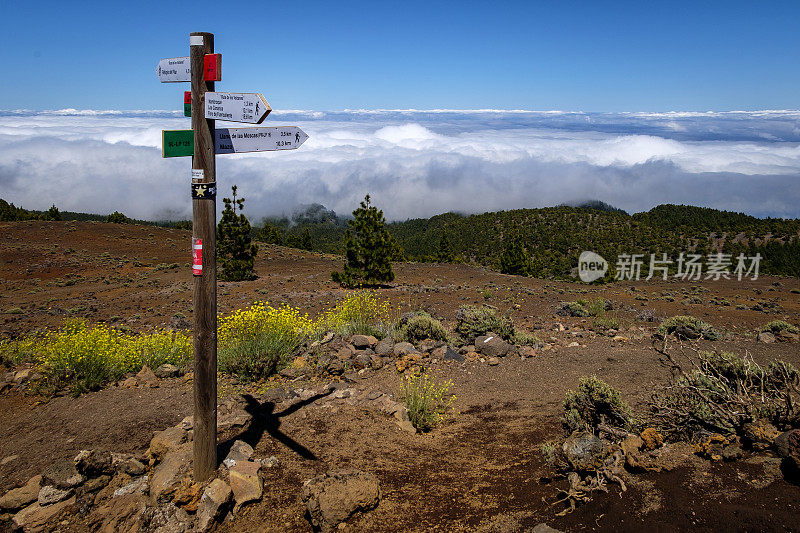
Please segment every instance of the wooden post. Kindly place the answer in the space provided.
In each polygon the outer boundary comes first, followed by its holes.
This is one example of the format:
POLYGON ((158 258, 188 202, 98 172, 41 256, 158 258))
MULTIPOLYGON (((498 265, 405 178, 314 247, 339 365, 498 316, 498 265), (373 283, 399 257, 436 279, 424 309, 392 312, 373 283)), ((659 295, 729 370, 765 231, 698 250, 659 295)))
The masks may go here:
MULTIPOLYGON (((202 240, 202 274, 194 277, 193 303, 194 307, 194 454, 193 469, 195 482, 202 482, 208 479, 217 467, 216 435, 217 431, 217 313, 216 278, 216 204, 215 195, 210 198, 193 199, 193 238, 202 240)), ((214 37, 212 33, 192 32, 190 40, 192 128, 194 132, 194 150, 192 164, 192 183, 215 183, 215 121, 205 119, 204 106, 205 92, 214 90, 214 82, 204 82, 204 55, 214 53, 214 37)))

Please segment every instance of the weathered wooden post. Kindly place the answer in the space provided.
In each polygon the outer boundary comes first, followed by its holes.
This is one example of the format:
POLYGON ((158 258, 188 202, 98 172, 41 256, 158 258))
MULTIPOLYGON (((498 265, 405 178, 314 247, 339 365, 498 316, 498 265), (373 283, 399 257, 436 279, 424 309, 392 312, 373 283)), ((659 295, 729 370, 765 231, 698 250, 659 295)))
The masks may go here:
POLYGON ((192 127, 194 134, 194 147, 192 163, 193 209, 193 246, 201 246, 202 268, 200 275, 194 276, 193 304, 194 308, 194 424, 194 478, 196 482, 206 481, 217 466, 216 440, 217 428, 217 305, 216 282, 216 177, 214 137, 215 120, 205 118, 205 92, 214 90, 214 81, 205 81, 204 70, 205 55, 214 53, 214 34, 194 31, 190 36, 190 44, 192 127), (195 193, 196 184, 208 184, 202 197, 195 193))
MULTIPOLYGON (((163 130, 162 135, 162 157, 192 157, 192 183, 193 235, 192 242, 194 289, 193 294, 194 326, 194 479, 199 482, 206 481, 217 467, 216 442, 217 420, 217 306, 216 283, 216 178, 215 155, 220 154, 298 149, 309 137, 296 126, 215 129, 215 119, 256 124, 260 124, 272 109, 260 93, 244 93, 214 92, 214 81, 221 81, 221 54, 214 54, 214 34, 194 31, 190 36, 190 56, 161 59, 155 69, 160 82, 191 82, 190 94, 192 130, 163 130)), ((187 114, 187 98, 184 94, 184 114, 187 114)))

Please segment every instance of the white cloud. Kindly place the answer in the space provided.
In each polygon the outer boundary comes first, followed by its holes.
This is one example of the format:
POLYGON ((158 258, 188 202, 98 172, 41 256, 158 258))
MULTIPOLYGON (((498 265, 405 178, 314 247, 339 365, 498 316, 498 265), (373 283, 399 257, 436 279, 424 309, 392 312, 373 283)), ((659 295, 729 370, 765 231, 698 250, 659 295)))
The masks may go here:
MULTIPOLYGON (((365 110, 330 112, 296 110, 272 113, 264 125, 297 124, 311 137, 299 150, 256 154, 223 155, 216 159, 221 194, 236 183, 247 199, 246 209, 253 217, 289 211, 296 204, 317 202, 344 213, 351 211, 365 194, 370 193, 390 219, 427 216, 452 210, 468 212, 543 206, 596 198, 630 211, 646 210, 661 203, 687 203, 775 216, 800 217, 800 111, 631 113, 601 114, 562 111, 438 110, 365 110)), ((189 129, 189 119, 170 111, 0 111, 0 197, 26 207, 45 209, 53 202, 62 209, 107 213, 116 210, 138 218, 189 215, 189 158, 161 159, 161 129, 189 129)))

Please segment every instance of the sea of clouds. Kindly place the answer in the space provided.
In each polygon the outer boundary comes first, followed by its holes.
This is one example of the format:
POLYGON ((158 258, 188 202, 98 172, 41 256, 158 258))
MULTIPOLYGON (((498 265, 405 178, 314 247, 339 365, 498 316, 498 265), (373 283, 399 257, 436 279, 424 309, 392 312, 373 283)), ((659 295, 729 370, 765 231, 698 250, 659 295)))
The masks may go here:
MULTIPOLYGON (((539 207, 597 199, 634 213, 665 203, 690 204, 744 212, 758 216, 800 217, 800 111, 629 113, 600 113, 506 110, 348 110, 336 112, 274 111, 262 126, 297 125, 311 137, 296 151, 224 155, 217 157, 217 179, 222 196, 235 183, 246 198, 245 212, 253 219, 272 214, 290 213, 299 204, 320 203, 342 214, 351 212, 368 192, 390 220, 425 217, 449 211, 467 213, 539 207)), ((0 198, 30 209, 46 209, 54 203, 62 210, 107 213, 118 211, 142 220, 190 218, 190 158, 161 158, 161 130, 190 128, 189 119, 169 111, 105 111, 68 109, 56 111, 0 111, 0 198)), ((217 121, 218 128, 243 126, 217 121)))

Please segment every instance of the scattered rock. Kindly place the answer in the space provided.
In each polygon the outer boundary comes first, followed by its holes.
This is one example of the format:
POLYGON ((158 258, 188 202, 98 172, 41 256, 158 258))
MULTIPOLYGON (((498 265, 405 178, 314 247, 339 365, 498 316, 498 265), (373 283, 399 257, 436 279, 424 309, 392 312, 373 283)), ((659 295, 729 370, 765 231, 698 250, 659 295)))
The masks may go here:
POLYGON ((730 442, 723 435, 715 433, 705 434, 700 436, 695 444, 695 453, 701 456, 712 460, 713 461, 721 461, 723 458, 723 450, 730 442))
POLYGON ((155 533, 184 533, 191 529, 191 519, 185 510, 172 504, 165 504, 160 506, 152 506, 147 508, 145 512, 145 516, 147 520, 148 531, 155 533))
POLYGON ((83 488, 84 493, 93 493, 98 491, 102 489, 108 485, 111 480, 111 476, 107 475, 103 475, 91 479, 84 483, 83 488))
POLYGON ((202 484, 198 483, 194 483, 189 479, 184 479, 181 484, 175 492, 172 502, 184 510, 190 512, 196 512, 197 510, 202 493, 202 484))
POLYGON ((742 438, 744 442, 755 450, 765 450, 770 447, 779 434, 778 430, 772 424, 765 420, 761 419, 747 423, 742 426, 742 438))
POLYGON ((499 359, 496 357, 488 357, 486 361, 489 366, 495 366, 499 364, 499 359))
POLYGON ((42 475, 42 486, 49 485, 59 489, 70 489, 82 484, 86 478, 77 471, 75 463, 70 459, 65 459, 51 464, 44 471, 42 475))
POLYGON ((378 370, 382 368, 383 368, 384 364, 383 358, 378 355, 374 354, 369 356, 370 358, 370 365, 373 370, 378 370))
POLYGON ((607 453, 606 447, 601 439, 591 433, 584 431, 575 431, 567 438, 563 444, 562 449, 566 458, 569 463, 576 471, 583 472, 589 471, 600 467, 607 453))
POLYGON ((641 449, 644 444, 643 438, 635 435, 629 435, 622 440, 621 445, 622 450, 625 455, 628 455, 632 453, 637 453, 641 449))
POLYGON ((415 435, 417 431, 413 424, 410 420, 398 420, 396 423, 402 430, 415 435))
POLYGON ((113 498, 117 498, 123 496, 135 494, 144 494, 148 488, 148 481, 149 477, 145 475, 137 478, 130 482, 115 490, 112 495, 113 498))
POLYGON ((378 340, 374 336, 358 335, 354 335, 351 340, 351 344, 357 349, 361 349, 361 350, 375 346, 378 344, 378 340))
POLYGON ((235 502, 234 512, 237 512, 242 505, 249 502, 261 500, 263 489, 261 480, 258 474, 261 464, 257 462, 247 461, 241 461, 229 470, 229 483, 234 496, 235 502))
POLYGON ((394 348, 394 344, 392 340, 388 338, 385 338, 377 343, 375 347, 375 351, 377 355, 383 357, 392 354, 394 348))
POLYGON ((31 505, 18 512, 13 518, 13 522, 16 527, 24 529, 25 532, 38 532, 50 528, 55 522, 56 517, 62 513, 67 507, 75 503, 75 497, 50 505, 42 506, 38 502, 31 505))
POLYGON ((466 358, 464 356, 456 351, 448 345, 444 345, 438 347, 434 349, 431 355, 437 359, 446 361, 450 360, 459 362, 463 362, 466 358))
POLYGON ((207 486, 200 500, 197 511, 197 531, 205 532, 211 529, 217 519, 222 517, 227 509, 228 505, 231 500, 232 493, 231 489, 223 480, 216 478, 207 486))
POLYGON ((4 465, 9 463, 18 459, 20 457, 19 456, 15 454, 13 455, 7 456, 0 460, 0 465, 4 465))
POLYGON ((162 364, 155 370, 154 375, 158 377, 163 379, 167 378, 171 378, 179 376, 180 370, 177 366, 170 364, 162 364))
POLYGON ((0 499, 0 510, 7 511, 15 511, 24 507, 37 500, 40 490, 41 474, 31 478, 25 485, 8 491, 0 499))
POLYGON ((529 358, 537 356, 537 350, 530 346, 525 345, 519 347, 519 353, 522 358, 529 358))
POLYGON ((571 348, 574 347, 579 347, 581 346, 580 343, 574 341, 567 345, 567 347, 571 348))
POLYGON ((511 349, 510 345, 504 341, 501 337, 494 333, 489 332, 484 336, 480 336, 475 339, 475 350, 486 357, 503 357, 507 355, 511 349))
POLYGON ((251 460, 250 459, 253 453, 253 448, 245 442, 240 440, 236 440, 231 447, 229 452, 223 461, 223 465, 230 469, 240 462, 251 460))
POLYGON ((375 508, 378 504, 380 499, 380 488, 378 480, 374 475, 356 470, 340 470, 329 472, 306 481, 303 485, 302 492, 302 498, 312 525, 318 528, 324 533, 332 531, 356 513, 368 511, 375 508))
POLYGON ((271 456, 260 460, 260 462, 264 468, 276 468, 280 466, 280 460, 275 456, 271 456))
POLYGON ((642 431, 640 436, 643 444, 643 448, 647 450, 654 450, 659 447, 663 445, 663 436, 659 433, 653 428, 647 428, 642 431))
POLYGON ((140 371, 136 375, 136 379, 139 384, 157 384, 157 377, 147 365, 144 365, 140 371))
POLYGON ((408 370, 416 369, 422 371, 422 359, 419 353, 412 353, 403 356, 399 358, 395 361, 395 366, 398 372, 402 373, 408 370))
POLYGON ((393 354, 397 357, 402 357, 416 352, 416 350, 412 344, 407 342, 401 342, 393 345, 393 354))
POLYGON ((408 411, 406 407, 398 403, 396 408, 392 413, 395 418, 399 421, 409 421, 410 419, 408 413, 408 411))
POLYGON ((774 446, 778 456, 793 464, 796 470, 800 470, 800 429, 795 429, 781 433, 774 441, 774 446))
POLYGON ((739 459, 743 456, 743 452, 741 448, 737 444, 733 443, 728 445, 723 448, 722 453, 722 457, 724 461, 728 462, 733 461, 739 459))
POLYGON ((50 505, 64 500, 71 496, 74 491, 72 488, 64 489, 60 489, 50 485, 45 485, 40 488, 38 495, 38 503, 43 506, 50 505))
POLYGON ((776 338, 774 334, 770 332, 759 332, 757 336, 757 341, 764 343, 771 344, 775 342, 776 338))
POLYGON ((31 373, 31 369, 23 369, 15 372, 14 376, 13 381, 18 384, 24 383, 28 381, 30 377, 31 373))
POLYGON ((122 531, 127 533, 145 531, 147 518, 145 515, 148 505, 152 503, 148 498, 140 494, 128 494, 108 501, 93 510, 88 519, 93 531, 110 532, 122 531))
POLYGON ((354 367, 358 369, 366 368, 371 365, 371 355, 366 353, 359 353, 354 360, 354 367))
POLYGON ((144 464, 135 458, 131 458, 123 463, 122 469, 125 473, 135 477, 142 475, 146 472, 146 468, 144 464))
POLYGON ((112 457, 111 453, 94 450, 82 450, 73 460, 78 471, 82 474, 88 477, 94 477, 106 474, 112 474, 114 471, 112 457))
POLYGON ((168 452, 160 463, 153 469, 150 486, 150 494, 156 501, 172 494, 179 484, 182 478, 189 469, 190 462, 193 456, 193 448, 191 443, 186 443, 168 452))
POLYGON ((431 352, 439 346, 440 342, 429 338, 421 341, 418 345, 418 349, 422 352, 431 352))
POLYGON ((187 432, 179 426, 175 426, 156 433, 151 441, 149 449, 149 453, 155 460, 160 460, 171 450, 183 445, 187 440, 187 432))

